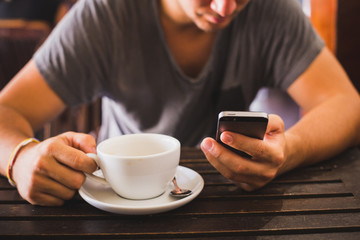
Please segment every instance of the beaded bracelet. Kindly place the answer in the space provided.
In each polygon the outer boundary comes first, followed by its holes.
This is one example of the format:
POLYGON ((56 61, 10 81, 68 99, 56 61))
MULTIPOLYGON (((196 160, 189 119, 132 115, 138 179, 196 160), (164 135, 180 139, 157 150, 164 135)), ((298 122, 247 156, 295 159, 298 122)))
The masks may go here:
POLYGON ((16 184, 12 178, 12 169, 17 156, 21 149, 23 147, 30 143, 35 142, 35 143, 39 143, 39 141, 37 139, 33 138, 27 138, 18 144, 14 149, 10 157, 10 158, 7 169, 7 176, 9 183, 13 186, 17 185, 16 184))

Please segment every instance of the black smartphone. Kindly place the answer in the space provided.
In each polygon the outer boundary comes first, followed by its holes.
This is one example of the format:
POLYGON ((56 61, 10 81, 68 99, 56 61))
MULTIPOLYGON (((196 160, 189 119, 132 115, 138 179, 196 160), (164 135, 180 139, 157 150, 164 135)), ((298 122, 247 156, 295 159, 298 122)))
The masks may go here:
POLYGON ((236 111, 224 111, 219 113, 218 118, 216 138, 217 141, 222 144, 229 149, 244 157, 252 158, 251 156, 245 153, 235 149, 221 142, 220 137, 221 133, 225 131, 229 131, 239 133, 245 135, 249 137, 256 138, 262 140, 265 134, 268 122, 268 114, 263 112, 236 111))

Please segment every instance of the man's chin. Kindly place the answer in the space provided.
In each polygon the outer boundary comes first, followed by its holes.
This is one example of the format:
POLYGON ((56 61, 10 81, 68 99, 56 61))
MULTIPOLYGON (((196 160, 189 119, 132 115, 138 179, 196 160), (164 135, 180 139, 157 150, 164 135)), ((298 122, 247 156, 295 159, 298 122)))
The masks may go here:
POLYGON ((197 27, 203 31, 206 32, 217 32, 225 28, 230 24, 228 23, 223 22, 220 24, 215 24, 209 23, 197 24, 197 27))

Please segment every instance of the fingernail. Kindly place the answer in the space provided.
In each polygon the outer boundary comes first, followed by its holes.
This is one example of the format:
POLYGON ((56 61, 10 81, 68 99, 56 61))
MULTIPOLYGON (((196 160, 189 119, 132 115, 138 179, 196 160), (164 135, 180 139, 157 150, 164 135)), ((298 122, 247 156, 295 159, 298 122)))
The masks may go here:
POLYGON ((205 140, 207 139, 203 140, 202 144, 200 145, 207 151, 211 151, 212 147, 213 147, 213 143, 209 140, 205 140))
POLYGON ((233 139, 231 135, 229 134, 223 133, 221 136, 221 141, 227 144, 228 144, 232 143, 233 139))

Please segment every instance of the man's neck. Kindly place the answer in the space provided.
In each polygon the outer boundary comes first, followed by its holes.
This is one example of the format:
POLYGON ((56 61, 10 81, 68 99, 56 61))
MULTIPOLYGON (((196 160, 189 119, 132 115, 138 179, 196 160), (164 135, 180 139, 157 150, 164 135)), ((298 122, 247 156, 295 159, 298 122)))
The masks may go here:
POLYGON ((198 76, 205 65, 210 55, 216 36, 216 32, 205 32, 197 27, 192 21, 184 12, 178 4, 177 0, 159 0, 159 9, 161 22, 168 45, 177 63, 184 73, 192 77, 198 76))

